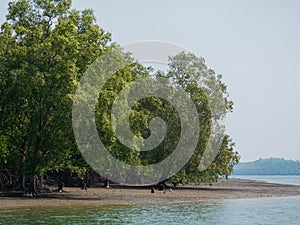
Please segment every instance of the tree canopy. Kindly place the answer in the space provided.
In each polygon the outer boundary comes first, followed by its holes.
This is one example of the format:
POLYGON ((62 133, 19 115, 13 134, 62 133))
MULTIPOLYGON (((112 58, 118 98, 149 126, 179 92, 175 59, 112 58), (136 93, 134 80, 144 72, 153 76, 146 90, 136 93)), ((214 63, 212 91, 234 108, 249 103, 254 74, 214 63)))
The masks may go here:
POLYGON ((1 101, 1 131, 6 140, 10 154, 10 162, 6 164, 14 174, 33 175, 39 175, 48 170, 59 170, 64 168, 85 169, 76 166, 77 162, 71 159, 78 153, 75 145, 72 130, 71 118, 72 96, 80 78, 87 67, 109 47, 110 34, 105 32, 96 25, 92 10, 85 10, 81 11, 71 10, 71 0, 56 1, 34 0, 22 0, 9 3, 7 21, 1 26, 0 43, 0 75, 1 79, 0 88, 2 96, 1 101))
MULTIPOLYGON (((36 176, 41 176, 49 171, 60 171, 68 169, 76 172, 78 176, 83 177, 89 167, 78 150, 74 138, 72 127, 72 107, 75 90, 79 84, 80 79, 92 63, 101 56, 112 49, 116 48, 116 44, 111 42, 111 35, 97 25, 93 11, 89 9, 80 11, 71 9, 72 0, 17 0, 9 3, 6 21, 1 25, 0 33, 0 170, 6 170, 20 182, 20 177, 31 176, 34 181, 36 176)), ((135 151, 123 145, 117 139, 112 128, 110 115, 112 103, 119 92, 129 83, 141 77, 168 78, 168 86, 181 85, 194 102, 200 116, 201 128, 197 147, 192 158, 181 171, 173 175, 170 180, 189 182, 215 181, 221 176, 228 176, 232 171, 233 165, 238 162, 238 154, 233 149, 234 144, 227 134, 223 136, 219 151, 211 165, 204 171, 199 170, 199 165, 211 137, 217 131, 212 129, 212 125, 223 118, 226 114, 232 110, 233 104, 229 99, 226 85, 222 81, 222 77, 206 66, 204 59, 189 53, 182 52, 178 55, 170 58, 168 72, 158 72, 153 76, 150 69, 143 66, 128 56, 131 64, 118 71, 99 94, 99 99, 96 108, 96 122, 98 133, 112 155, 125 162, 137 165, 149 165, 160 161, 172 153, 177 142, 180 128, 180 119, 175 109, 166 100, 156 97, 149 97, 138 102, 132 109, 130 114, 131 128, 134 134, 141 138, 149 137, 149 121, 157 115, 166 121, 168 128, 167 135, 163 142, 155 149, 146 153, 135 151)))

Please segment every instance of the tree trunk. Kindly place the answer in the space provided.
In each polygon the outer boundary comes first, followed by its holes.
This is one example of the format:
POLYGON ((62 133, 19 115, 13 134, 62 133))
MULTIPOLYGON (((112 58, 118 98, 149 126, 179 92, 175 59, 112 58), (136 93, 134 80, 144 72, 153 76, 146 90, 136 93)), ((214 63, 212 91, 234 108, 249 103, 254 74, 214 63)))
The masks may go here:
POLYGON ((159 182, 157 185, 158 190, 162 191, 163 190, 166 188, 169 189, 169 188, 166 184, 165 182, 169 179, 166 179, 166 180, 159 182))
POLYGON ((38 195, 37 190, 37 177, 36 175, 32 175, 30 179, 29 190, 29 194, 32 196, 36 196, 38 195))
POLYGON ((63 187, 64 189, 64 183, 62 181, 58 181, 58 192, 61 192, 59 193, 64 192, 63 187))
POLYGON ((2 182, 1 175, 0 177, 0 188, 2 188, 3 190, 4 186, 2 182))
POLYGON ((23 190, 26 190, 26 177, 24 174, 22 177, 22 186, 23 190))
POLYGON ((104 186, 106 188, 110 188, 109 183, 109 179, 107 179, 106 181, 105 179, 104 186))

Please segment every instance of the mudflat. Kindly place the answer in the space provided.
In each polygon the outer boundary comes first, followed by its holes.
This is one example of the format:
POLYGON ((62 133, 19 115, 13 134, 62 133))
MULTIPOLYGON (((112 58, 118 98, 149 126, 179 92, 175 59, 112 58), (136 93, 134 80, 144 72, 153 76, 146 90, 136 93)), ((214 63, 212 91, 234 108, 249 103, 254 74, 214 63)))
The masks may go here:
POLYGON ((151 193, 150 188, 134 188, 115 186, 108 188, 88 188, 86 191, 79 188, 64 188, 64 192, 60 193, 56 192, 42 193, 37 197, 31 197, 21 194, 23 193, 0 192, 0 209, 9 208, 52 207, 77 206, 82 206, 87 205, 91 206, 110 205, 127 205, 163 203, 168 204, 187 202, 193 202, 216 201, 227 199, 254 198, 300 196, 300 186, 269 183, 258 181, 239 179, 231 179, 227 180, 222 180, 212 185, 206 184, 195 186, 181 186, 174 188, 161 191, 155 190, 155 193, 151 193))

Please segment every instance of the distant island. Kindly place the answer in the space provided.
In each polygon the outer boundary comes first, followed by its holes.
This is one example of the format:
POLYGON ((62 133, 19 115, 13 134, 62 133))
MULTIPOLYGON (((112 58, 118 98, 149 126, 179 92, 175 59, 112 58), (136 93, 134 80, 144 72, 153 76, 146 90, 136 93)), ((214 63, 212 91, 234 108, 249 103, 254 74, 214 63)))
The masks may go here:
POLYGON ((270 158, 266 159, 261 159, 251 162, 241 162, 234 167, 234 171, 232 175, 300 175, 300 161, 288 160, 286 160, 282 158, 270 158))

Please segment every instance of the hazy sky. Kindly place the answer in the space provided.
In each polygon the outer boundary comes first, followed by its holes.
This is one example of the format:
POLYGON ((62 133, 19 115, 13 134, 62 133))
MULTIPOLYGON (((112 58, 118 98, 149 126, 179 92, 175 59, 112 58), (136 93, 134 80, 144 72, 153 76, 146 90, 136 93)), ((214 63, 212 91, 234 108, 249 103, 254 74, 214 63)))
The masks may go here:
MULTIPOLYGON (((146 40, 158 40, 176 43, 189 49, 198 55, 204 57, 209 66, 219 73, 223 74, 223 79, 228 86, 231 97, 235 104, 234 111, 227 119, 228 132, 236 143, 236 148, 242 157, 242 161, 246 161, 273 156, 300 160, 300 144, 298 140, 300 121, 299 115, 300 109, 300 67, 300 1, 252 0, 202 1, 196 0, 192 1, 156 0, 152 1, 132 0, 121 1, 113 0, 107 1, 99 0, 95 1, 79 0, 73 0, 73 7, 78 9, 89 8, 94 9, 99 25, 106 30, 112 33, 113 40, 123 45, 132 42, 146 40)), ((3 22, 7 0, 0 0, 1 4, 0 10, 1 22, 3 22)))

